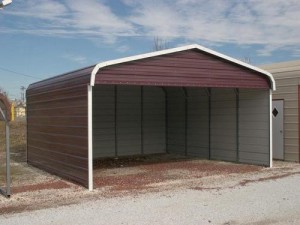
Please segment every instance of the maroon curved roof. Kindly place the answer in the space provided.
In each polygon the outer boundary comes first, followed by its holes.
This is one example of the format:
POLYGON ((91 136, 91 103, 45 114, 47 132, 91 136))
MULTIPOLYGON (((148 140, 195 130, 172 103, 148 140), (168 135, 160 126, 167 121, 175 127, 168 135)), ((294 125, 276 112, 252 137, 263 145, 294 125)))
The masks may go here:
POLYGON ((9 101, 6 96, 1 93, 0 94, 0 106, 2 110, 3 110, 6 115, 4 115, 8 118, 2 118, 2 115, 0 113, 0 119, 1 117, 3 121, 4 120, 7 119, 9 122, 11 119, 11 103, 10 105, 9 101))
POLYGON ((113 84, 132 85, 155 86, 173 86, 196 87, 211 87, 234 88, 261 88, 268 89, 272 88, 272 82, 267 75, 260 72, 209 53, 196 49, 191 49, 182 51, 126 62, 103 67, 99 69, 95 77, 95 84, 113 84))
POLYGON ((164 50, 135 56, 104 62, 47 79, 30 85, 27 91, 30 93, 32 89, 40 89, 49 90, 49 86, 59 87, 59 83, 81 83, 94 85, 95 84, 114 84, 133 85, 156 86, 178 86, 201 87, 217 87, 240 88, 269 88, 275 90, 275 82, 271 74, 268 72, 222 54, 198 45, 190 45, 177 48, 164 50))

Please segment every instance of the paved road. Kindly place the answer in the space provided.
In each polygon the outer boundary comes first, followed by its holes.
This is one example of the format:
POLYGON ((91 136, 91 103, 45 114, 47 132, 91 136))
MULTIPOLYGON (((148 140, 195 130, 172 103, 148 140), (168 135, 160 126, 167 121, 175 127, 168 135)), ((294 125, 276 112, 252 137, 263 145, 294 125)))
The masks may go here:
POLYGON ((250 184, 244 187, 217 191, 213 190, 198 191, 194 190, 179 190, 171 192, 157 193, 150 193, 135 197, 113 198, 87 202, 81 204, 43 210, 32 212, 28 212, 0 217, 0 224, 29 224, 33 225, 62 224, 70 224, 74 225, 81 224, 149 224, 153 225, 158 224, 222 224, 226 225, 247 224, 265 225, 268 224, 300 224, 300 174, 276 180, 250 184))

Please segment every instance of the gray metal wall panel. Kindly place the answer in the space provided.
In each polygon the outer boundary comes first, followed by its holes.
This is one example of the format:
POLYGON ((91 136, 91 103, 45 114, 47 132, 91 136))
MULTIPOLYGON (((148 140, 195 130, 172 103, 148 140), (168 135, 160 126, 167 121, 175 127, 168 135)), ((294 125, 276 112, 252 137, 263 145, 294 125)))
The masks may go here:
POLYGON ((273 92, 273 100, 284 100, 284 160, 289 161, 295 161, 299 162, 300 158, 299 139, 299 107, 298 86, 300 83, 300 61, 294 61, 272 64, 263 66, 263 68, 271 72, 275 79, 276 83, 276 91, 273 92))
POLYGON ((142 129, 141 118, 142 108, 141 97, 141 87, 135 86, 117 86, 117 104, 115 105, 115 87, 111 85, 101 85, 95 87, 93 91, 93 124, 94 158, 131 155, 142 154, 142 148, 141 143, 143 142, 143 152, 147 154, 162 153, 166 152, 165 104, 165 96, 163 90, 157 87, 143 87, 143 133, 142 129), (117 145, 115 143, 115 106, 117 112, 116 119, 117 141, 117 145), (117 146, 117 154, 116 153, 117 146))
POLYGON ((141 88, 138 86, 117 86, 117 151, 119 156, 141 154, 141 88))
POLYGON ((212 89, 211 92, 211 158, 214 159, 230 161, 236 161, 237 150, 236 115, 236 95, 234 89, 212 89))
POLYGON ((269 90, 261 90, 241 89, 239 92, 239 97, 240 101, 239 106, 239 161, 245 163, 257 164, 262 165, 269 165, 270 156, 269 153, 269 90))
POLYGON ((96 85, 93 89, 93 158, 108 157, 115 156, 115 111, 114 90, 114 86, 110 85, 102 85, 98 86, 96 85))
POLYGON ((166 151, 166 131, 165 110, 166 112, 165 105, 165 94, 161 88, 155 87, 143 87, 143 146, 143 150, 144 154, 165 153, 166 151))
MULTIPOLYGON (((291 76, 292 78, 287 78, 279 76, 274 76, 276 80, 277 90, 273 94, 273 99, 284 99, 284 159, 288 161, 299 161, 299 123, 298 119, 299 115, 298 110, 298 86, 300 74, 299 70, 292 72, 291 76)), ((283 72, 282 75, 287 74, 287 72, 283 72)))
POLYGON ((188 122, 187 127, 187 154, 191 156, 195 156, 205 158, 209 158, 209 99, 208 94, 206 89, 200 88, 187 88, 188 98, 188 108, 187 113, 188 111, 187 122, 188 122))
POLYGON ((168 103, 167 109, 168 111, 168 138, 167 142, 168 144, 167 148, 169 153, 181 154, 185 154, 185 99, 184 94, 182 88, 173 88, 169 87, 168 89, 167 87, 168 103))

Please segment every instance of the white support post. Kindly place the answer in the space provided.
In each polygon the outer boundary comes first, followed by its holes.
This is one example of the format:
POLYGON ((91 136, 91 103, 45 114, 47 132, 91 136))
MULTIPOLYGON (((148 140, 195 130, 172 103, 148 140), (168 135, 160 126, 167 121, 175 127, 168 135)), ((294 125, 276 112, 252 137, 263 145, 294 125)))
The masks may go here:
POLYGON ((93 137, 92 130, 93 132, 93 127, 92 114, 93 116, 92 109, 92 86, 88 85, 88 187, 89 191, 92 191, 93 189, 93 137))
POLYGON ((269 126, 270 132, 269 130, 270 139, 269 137, 270 143, 269 142, 270 149, 270 168, 272 168, 273 164, 273 136, 272 119, 273 119, 272 114, 272 91, 270 88, 269 93, 269 120, 270 128, 269 126))

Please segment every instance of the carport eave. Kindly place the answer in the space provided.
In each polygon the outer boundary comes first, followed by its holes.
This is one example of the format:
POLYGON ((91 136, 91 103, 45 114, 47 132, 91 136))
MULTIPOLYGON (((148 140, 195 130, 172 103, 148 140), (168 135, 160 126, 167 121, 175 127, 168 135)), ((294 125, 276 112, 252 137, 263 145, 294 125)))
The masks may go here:
POLYGON ((100 69, 105 67, 119 64, 148 58, 174 53, 182 51, 191 50, 193 49, 202 51, 226 60, 233 63, 244 67, 257 72, 265 76, 269 79, 271 87, 270 89, 274 91, 276 90, 276 84, 272 74, 264 70, 246 63, 228 56, 210 49, 209 49, 197 44, 194 44, 190 45, 159 51, 152 52, 119 59, 102 62, 97 64, 92 71, 91 76, 90 85, 93 86, 95 85, 95 81, 96 77, 97 74, 100 69))

